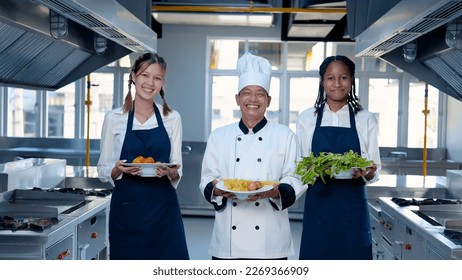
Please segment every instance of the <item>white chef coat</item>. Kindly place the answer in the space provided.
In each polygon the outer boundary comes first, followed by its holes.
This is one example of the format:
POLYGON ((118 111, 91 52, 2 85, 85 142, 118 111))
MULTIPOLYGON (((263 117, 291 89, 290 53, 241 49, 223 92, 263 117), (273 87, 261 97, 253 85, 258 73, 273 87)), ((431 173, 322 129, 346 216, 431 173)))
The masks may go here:
MULTIPOLYGON (((120 158, 123 142, 124 142, 128 119, 128 113, 124 114, 122 108, 116 108, 106 113, 102 129, 100 147, 100 157, 97 165, 97 169, 99 178, 102 182, 109 182, 114 186, 114 182, 111 177, 111 171, 116 163, 120 158)), ((163 123, 169 137, 171 145, 170 162, 182 165, 182 123, 180 114, 173 109, 166 117, 162 113, 162 105, 155 103, 161 114, 163 123)), ((148 120, 142 124, 135 118, 133 122, 133 130, 152 129, 158 127, 156 116, 153 114, 148 120)), ((179 185, 180 178, 171 182, 175 188, 179 185)), ((180 167, 178 173, 181 179, 182 173, 182 167, 180 167)), ((122 174, 115 180, 122 178, 122 174)))
MULTIPOLYGON (((239 122, 215 130, 209 137, 203 161, 200 188, 203 195, 207 184, 216 179, 240 179, 264 181, 277 181, 288 184, 293 187, 296 199, 300 197, 306 189, 302 185, 300 178, 294 174, 296 166, 295 161, 299 155, 298 144, 295 134, 286 126, 269 121, 262 129, 254 133, 245 134, 239 127, 239 122)), ((270 199, 265 198, 254 202, 227 199, 225 208, 215 212, 215 222, 209 252, 213 256, 220 258, 283 258, 294 254, 294 250, 287 209, 282 209, 281 199, 271 199, 277 209, 270 204, 270 199)), ((221 196, 210 198, 220 205, 225 199, 221 196)))
MULTIPOLYGON (((379 179, 379 171, 381 168, 380 152, 378 142, 378 128, 377 121, 374 115, 367 110, 363 109, 355 115, 356 127, 360 144, 362 157, 373 161, 377 166, 377 171, 374 178, 372 180, 365 182, 369 184, 375 182, 379 179)), ((298 118, 296 128, 301 147, 301 157, 309 156, 311 152, 311 148, 312 138, 316 124, 317 115, 314 114, 316 108, 312 107, 302 112, 301 112, 298 118)), ((349 110, 347 105, 343 106, 339 111, 333 112, 326 103, 324 107, 323 120, 322 118, 321 126, 345 127, 350 127, 349 110)))

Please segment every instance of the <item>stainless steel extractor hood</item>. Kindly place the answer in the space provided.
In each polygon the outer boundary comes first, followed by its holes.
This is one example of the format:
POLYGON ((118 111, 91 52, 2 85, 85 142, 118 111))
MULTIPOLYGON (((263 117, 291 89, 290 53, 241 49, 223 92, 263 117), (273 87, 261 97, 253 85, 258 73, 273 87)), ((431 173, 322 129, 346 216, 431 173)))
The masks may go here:
POLYGON ((446 24, 462 16, 462 0, 393 0, 389 1, 373 0, 348 0, 347 4, 349 29, 350 36, 356 40, 356 56, 377 57, 389 62, 414 76, 420 80, 433 86, 457 99, 462 101, 462 51, 448 47, 445 41, 446 24), (409 42, 417 42, 417 58, 411 62, 405 62, 403 55, 403 47, 409 42))
POLYGON ((2 62, 0 66, 0 83, 11 86, 52 90, 60 88, 132 52, 156 52, 157 46, 157 35, 151 28, 151 0, 139 0, 135 6, 131 0, 1 0, 0 5, 0 57, 2 62), (67 34, 57 40, 50 35, 50 12, 56 13, 66 18, 68 23, 67 34), (98 54, 95 50, 94 43, 95 34, 106 38, 107 44, 106 52, 98 54))

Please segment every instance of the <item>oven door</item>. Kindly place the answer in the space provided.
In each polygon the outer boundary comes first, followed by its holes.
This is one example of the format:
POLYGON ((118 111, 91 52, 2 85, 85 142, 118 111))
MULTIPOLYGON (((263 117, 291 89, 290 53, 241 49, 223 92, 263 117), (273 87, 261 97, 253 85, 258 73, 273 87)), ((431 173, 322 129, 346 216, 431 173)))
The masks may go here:
POLYGON ((426 259, 426 241, 424 237, 414 228, 405 223, 403 220, 399 219, 395 222, 395 226, 394 233, 396 246, 395 249, 395 255, 396 259, 411 260, 422 260, 426 259))
POLYGON ((45 259, 50 260, 70 260, 74 259, 74 235, 73 233, 56 243, 45 249, 45 259))
POLYGON ((84 221, 78 225, 78 242, 77 246, 78 250, 78 259, 85 260, 98 259, 100 258, 99 254, 108 246, 107 233, 107 222, 106 209, 103 209, 84 221))

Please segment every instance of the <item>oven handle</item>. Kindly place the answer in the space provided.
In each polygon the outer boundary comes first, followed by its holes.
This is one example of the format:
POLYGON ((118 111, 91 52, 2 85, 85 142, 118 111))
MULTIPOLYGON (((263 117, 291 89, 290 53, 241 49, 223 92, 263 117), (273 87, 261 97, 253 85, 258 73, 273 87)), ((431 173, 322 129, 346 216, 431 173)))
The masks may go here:
POLYGON ((80 260, 86 260, 86 255, 87 249, 88 249, 90 245, 88 244, 82 244, 79 248, 79 252, 80 260))

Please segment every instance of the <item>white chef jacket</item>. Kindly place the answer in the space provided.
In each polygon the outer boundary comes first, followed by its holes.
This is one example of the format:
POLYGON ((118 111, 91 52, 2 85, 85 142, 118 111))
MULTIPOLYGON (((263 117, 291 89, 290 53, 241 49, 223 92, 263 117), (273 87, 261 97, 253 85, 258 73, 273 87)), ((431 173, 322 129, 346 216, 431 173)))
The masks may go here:
MULTIPOLYGON (((356 127, 359 139, 362 157, 373 161, 377 166, 377 171, 374 178, 372 180, 365 182, 369 184, 375 182, 379 179, 379 171, 381 168, 380 152, 378 142, 378 125, 375 116, 364 108, 355 115, 356 127)), ((309 156, 311 152, 311 146, 314 130, 316 126, 317 115, 314 114, 316 108, 312 107, 302 112, 301 112, 298 118, 296 128, 297 134, 301 147, 301 157, 309 156)), ((327 103, 325 103, 323 117, 321 122, 321 126, 346 127, 350 127, 349 110, 347 105, 343 106, 339 111, 335 112, 331 111, 327 103)))
MULTIPOLYGON (((106 113, 102 129, 100 147, 100 157, 97 164, 97 168, 99 179, 103 182, 109 182, 114 186, 114 182, 111 177, 111 171, 116 163, 120 158, 121 153, 127 127, 128 117, 128 113, 124 114, 121 107, 112 110, 106 113)), ((182 165, 182 123, 180 114, 173 109, 166 117, 162 113, 162 105, 155 103, 162 117, 162 120, 169 137, 171 145, 170 162, 182 165)), ((152 129, 158 127, 156 116, 157 115, 153 114, 146 122, 141 124, 135 117, 133 123, 133 130, 152 129)), ((176 188, 181 180, 172 181, 172 185, 176 188)), ((182 173, 182 167, 180 167, 178 173, 181 179, 182 173)), ((116 180, 121 179, 123 175, 122 173, 116 180)))
MULTIPOLYGON (((216 179, 240 179, 264 181, 277 181, 288 184, 293 187, 296 197, 294 201, 300 197, 306 189, 302 184, 300 178, 294 174, 296 166, 295 161, 299 155, 298 144, 295 134, 286 126, 269 121, 260 131, 245 134, 239 127, 239 122, 215 130, 209 137, 202 165, 200 189, 203 195, 207 184, 216 179)), ((272 206, 268 198, 250 202, 239 200, 225 199, 221 196, 210 198, 218 204, 227 203, 224 209, 215 212, 215 222, 209 250, 210 255, 220 258, 283 258, 294 254, 294 250, 287 209, 283 209, 280 199, 270 199, 278 209, 272 206)))

